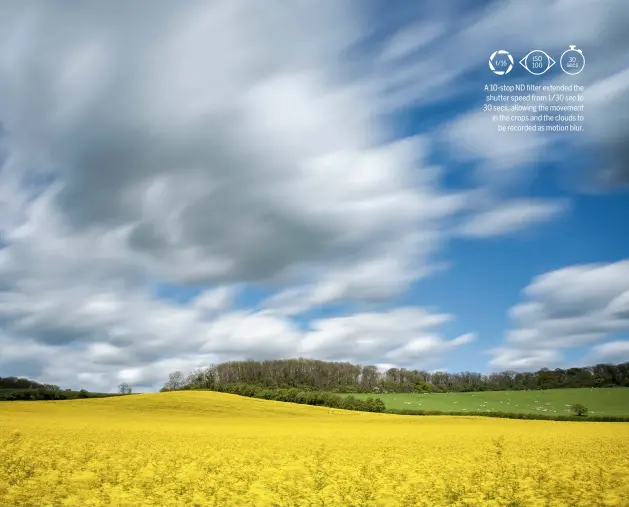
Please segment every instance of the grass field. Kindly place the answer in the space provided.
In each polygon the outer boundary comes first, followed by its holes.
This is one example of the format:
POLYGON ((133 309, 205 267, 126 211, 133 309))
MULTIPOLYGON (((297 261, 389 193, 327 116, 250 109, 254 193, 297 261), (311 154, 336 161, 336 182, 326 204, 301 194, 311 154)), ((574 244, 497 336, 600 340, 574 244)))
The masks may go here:
POLYGON ((254 399, 213 392, 174 392, 113 398, 34 402, 7 402, 0 405, 0 506, 29 506, 238 507, 305 506, 477 506, 503 507, 544 506, 629 506, 629 424, 507 420, 480 417, 406 416, 347 411, 254 399))
MULTIPOLYGON (((582 403, 588 407, 592 415, 629 416, 629 388, 618 388, 537 390, 533 391, 502 391, 490 392, 413 394, 397 393, 376 395, 384 402, 387 409, 402 409, 452 411, 467 411, 477 413, 493 411, 499 412, 530 413, 553 415, 569 415, 569 406, 575 403, 582 403)), ((375 395, 355 394, 355 397, 363 399, 375 395)))

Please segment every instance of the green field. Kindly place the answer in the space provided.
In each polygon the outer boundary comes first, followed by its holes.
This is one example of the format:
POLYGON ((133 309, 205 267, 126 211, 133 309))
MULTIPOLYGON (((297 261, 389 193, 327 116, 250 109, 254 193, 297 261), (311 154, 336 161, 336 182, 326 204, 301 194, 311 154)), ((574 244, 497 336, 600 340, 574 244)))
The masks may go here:
POLYGON ((490 412, 529 413, 552 415, 568 415, 570 405, 581 402, 588 407, 591 415, 606 416, 629 416, 629 388, 616 387, 591 389, 587 388, 522 391, 504 391, 461 393, 419 393, 363 394, 354 394, 355 398, 379 397, 385 404, 387 409, 428 410, 451 412, 449 411, 477 413, 490 412))

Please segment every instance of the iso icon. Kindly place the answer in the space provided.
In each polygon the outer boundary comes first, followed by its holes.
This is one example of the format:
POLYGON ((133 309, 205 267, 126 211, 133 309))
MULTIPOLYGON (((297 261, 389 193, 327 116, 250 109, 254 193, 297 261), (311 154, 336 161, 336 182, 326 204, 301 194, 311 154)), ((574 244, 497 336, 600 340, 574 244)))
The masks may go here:
POLYGON ((500 75, 505 75, 509 73, 513 68, 514 60, 512 56, 508 51, 504 50, 498 50, 493 52, 489 58, 489 67, 495 74, 500 75))
POLYGON ((533 50, 526 55, 519 63, 530 73, 534 75, 541 75, 547 72, 550 68, 556 64, 556 63, 548 54, 541 50, 533 50))

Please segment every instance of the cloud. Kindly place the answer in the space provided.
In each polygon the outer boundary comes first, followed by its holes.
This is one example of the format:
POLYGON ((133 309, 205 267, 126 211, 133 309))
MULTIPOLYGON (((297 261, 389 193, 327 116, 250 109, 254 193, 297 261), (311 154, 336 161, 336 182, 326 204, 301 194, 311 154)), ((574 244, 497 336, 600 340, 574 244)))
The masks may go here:
POLYGON ((81 285, 42 292, 40 287, 33 286, 33 292, 26 294, 4 294, 3 316, 10 332, 0 338, 0 367, 6 375, 26 374, 65 386, 113 391, 121 381, 132 382, 138 391, 158 389, 168 373, 179 368, 186 371, 220 361, 253 357, 258 359, 306 356, 321 359, 373 363, 383 360, 395 361, 399 365, 418 367, 430 366, 449 352, 470 343, 475 336, 470 334, 446 340, 438 328, 451 319, 450 315, 432 313, 419 308, 404 308, 313 320, 304 329, 289 317, 274 312, 223 307, 210 313, 205 305, 180 306, 170 301, 154 299, 149 293, 133 290, 119 290, 113 299, 102 287, 81 285))
MULTIPOLYGON (((492 119, 492 114, 481 111, 464 114, 442 127, 441 135, 452 147, 454 160, 465 162, 472 161, 477 163, 477 181, 490 188, 497 189, 513 186, 523 180, 526 175, 522 173, 530 170, 530 165, 539 161, 544 155, 551 143, 551 139, 547 136, 536 132, 497 132, 497 124, 492 119)), ((501 122, 501 124, 516 124, 516 122, 501 122)), ((479 98, 487 94, 479 92, 479 98)))
POLYGON ((593 134, 591 142, 595 147, 599 147, 602 155, 599 167, 593 167, 591 181, 600 187, 607 188, 627 188, 629 184, 629 140, 627 132, 629 123, 629 67, 594 83, 588 90, 588 105, 595 109, 598 113, 588 118, 588 129, 592 128, 593 134))
POLYGON ((384 63, 407 58, 410 56, 417 56, 418 51, 423 50, 446 33, 446 24, 442 21, 434 21, 430 22, 421 22, 404 27, 394 34, 384 45, 379 56, 379 60, 384 63))
POLYGON ((440 360, 444 354, 453 349, 471 342, 476 338, 473 334, 467 334, 451 340, 444 340, 434 329, 451 320, 453 316, 446 314, 432 314, 420 308, 405 308, 401 307, 386 312, 372 313, 361 313, 347 316, 316 320, 310 323, 310 329, 305 335, 301 350, 307 356, 314 354, 325 359, 340 358, 357 358, 359 362, 378 363, 376 362, 393 363, 403 366, 428 365, 440 360))
POLYGON ((370 62, 370 55, 347 56, 370 31, 355 4, 275 3, 256 8, 244 2, 156 1, 149 14, 138 6, 68 6, 62 2, 24 6, 13 3, 0 6, 0 144, 0 320, 3 331, 0 367, 11 375, 29 373, 52 382, 95 389, 112 389, 122 380, 144 389, 157 387, 171 369, 186 369, 236 357, 287 357, 307 353, 315 357, 376 361, 383 357, 422 364, 469 339, 446 340, 436 329, 442 318, 420 309, 381 310, 299 324, 289 310, 237 308, 237 295, 253 285, 269 288, 280 301, 288 289, 302 291, 302 308, 348 300, 383 302, 405 290, 411 282, 431 271, 443 239, 443 224, 465 207, 465 195, 445 190, 438 173, 427 161, 431 140, 418 136, 398 140, 386 119, 372 72, 348 71, 348 63, 370 62), (158 297, 153 289, 163 283, 174 291, 187 283, 202 292, 187 304, 158 297), (364 351, 356 348, 364 335, 375 340, 364 351))
POLYGON ((291 287, 274 294, 262 302, 263 308, 286 315, 296 315, 318 307, 343 302, 374 304, 382 303, 404 292, 412 282, 449 268, 447 264, 430 264, 426 262, 419 268, 409 262, 395 257, 385 255, 373 261, 357 262, 354 266, 332 269, 317 282, 307 285, 291 287))
POLYGON ((498 348, 491 350, 493 357, 489 364, 495 369, 502 370, 515 370, 532 371, 555 364, 562 360, 562 356, 559 351, 550 349, 521 349, 508 347, 506 348, 498 348))
POLYGON ((236 287, 232 286, 224 286, 204 291, 195 298, 193 302, 193 306, 201 311, 214 312, 221 311, 229 308, 232 304, 233 300, 237 293, 236 287))
MULTIPOLYGON (((527 361, 542 365, 544 360, 556 363, 561 356, 560 350, 589 345, 606 338, 629 330, 629 259, 612 263, 587 264, 571 266, 537 276, 523 291, 524 301, 512 307, 509 312, 513 326, 506 336, 504 346, 493 351, 492 366, 519 367, 527 361)), ((593 350, 603 355, 617 345, 595 345, 593 350)))
POLYGON ((146 13, 130 6, 124 24, 114 20, 115 9, 83 8, 70 13, 62 3, 12 13, 21 22, 3 26, 3 35, 9 42, 0 56, 0 72, 5 76, 0 113, 9 137, 11 154, 24 166, 42 165, 62 183, 53 203, 63 222, 75 232, 120 230, 127 249, 148 269, 182 283, 262 280, 293 275, 296 271, 319 268, 343 258, 368 263, 380 256, 379 249, 410 263, 407 244, 411 236, 420 250, 431 242, 442 220, 457 209, 442 206, 445 194, 438 181, 417 181, 415 175, 425 163, 425 142, 418 138, 392 142, 387 128, 379 120, 372 89, 365 82, 336 74, 345 54, 361 33, 360 16, 346 5, 320 8, 307 1, 288 9, 278 4, 261 10, 247 8, 243 2, 183 2, 177 7, 158 1, 145 28, 138 30, 134 22, 146 13), (302 19, 309 19, 308 30, 294 30, 302 19), (65 37, 52 36, 62 30, 65 37))
POLYGON ((525 229, 556 218, 565 212, 568 207, 568 202, 561 200, 517 199, 499 203, 466 218, 459 231, 461 235, 469 237, 484 238, 519 232, 525 229))
POLYGON ((131 382, 138 391, 158 388, 169 371, 176 369, 188 370, 215 362, 247 357, 266 358, 307 356, 321 358, 375 362, 384 357, 414 366, 429 365, 451 349, 469 344, 469 337, 445 339, 437 328, 453 317, 416 308, 353 314, 342 318, 320 318, 304 327, 282 312, 235 307, 239 286, 228 285, 205 289, 188 304, 157 298, 139 265, 126 247, 123 236, 113 231, 108 234, 83 232, 79 233, 64 227, 56 210, 53 190, 32 203, 26 210, 26 221, 8 235, 9 244, 0 251, 0 367, 5 375, 25 375, 66 386, 102 390, 114 390, 120 381, 131 382))
POLYGON ((593 354, 598 362, 609 362, 618 363, 629 360, 629 341, 625 340, 625 341, 620 340, 618 341, 613 341, 594 346, 592 349, 593 354))

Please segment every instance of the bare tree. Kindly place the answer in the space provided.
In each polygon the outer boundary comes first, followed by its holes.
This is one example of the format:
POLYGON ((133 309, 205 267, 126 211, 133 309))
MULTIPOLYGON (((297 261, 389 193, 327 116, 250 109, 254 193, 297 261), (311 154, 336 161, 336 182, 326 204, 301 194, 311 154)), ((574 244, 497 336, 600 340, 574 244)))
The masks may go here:
POLYGON ((130 385, 127 383, 121 383, 118 387, 118 392, 123 395, 130 394, 132 393, 132 389, 130 385))
POLYGON ((163 390, 176 390, 180 389, 184 387, 186 383, 186 377, 182 371, 176 371, 169 374, 168 380, 166 384, 164 385, 163 390))

